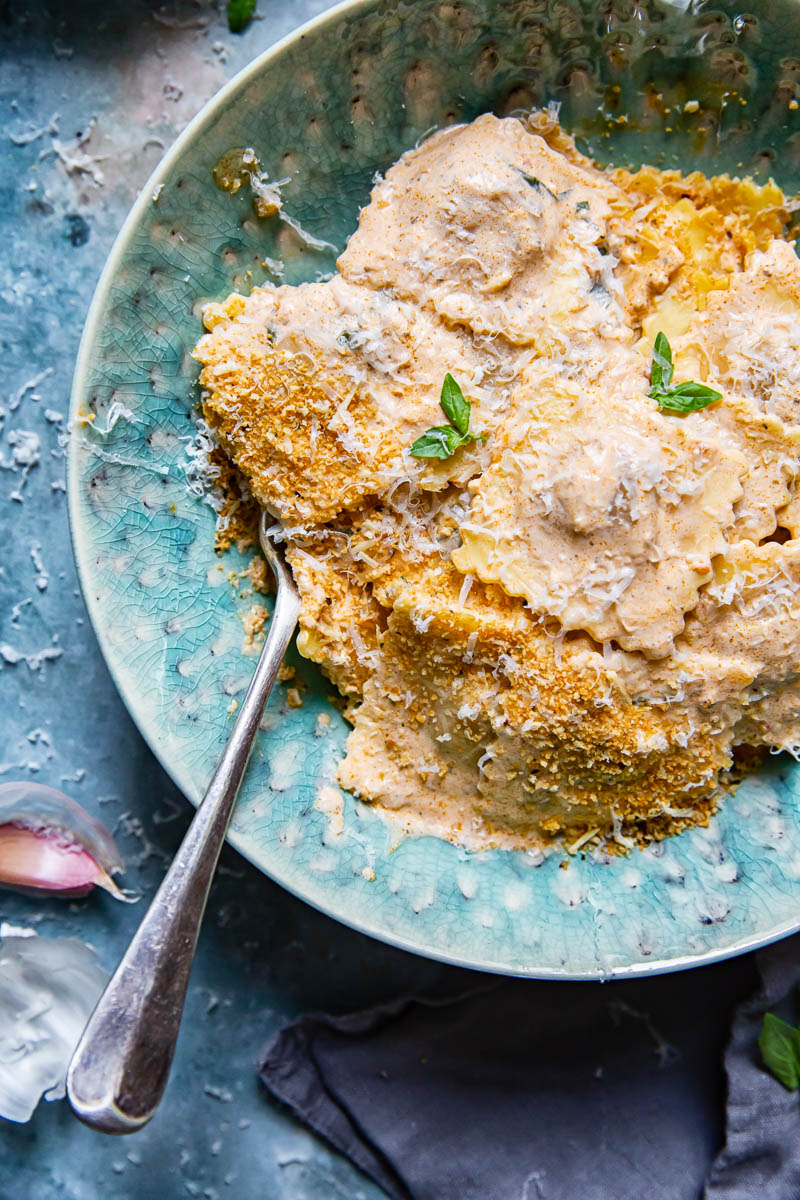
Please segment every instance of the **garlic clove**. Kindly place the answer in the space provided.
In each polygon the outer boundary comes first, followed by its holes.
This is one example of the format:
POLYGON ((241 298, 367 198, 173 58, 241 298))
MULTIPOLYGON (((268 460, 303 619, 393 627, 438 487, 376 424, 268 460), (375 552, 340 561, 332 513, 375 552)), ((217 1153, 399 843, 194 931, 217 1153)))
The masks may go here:
POLYGON ((76 897, 86 895, 95 886, 101 886, 117 899, 128 900, 134 898, 118 888, 111 876, 125 868, 112 836, 106 828, 66 795, 43 785, 20 782, 0 785, 0 886, 39 896, 76 897))
MULTIPOLYGON (((81 847, 68 845, 63 839, 54 842, 47 833, 31 830, 11 824, 0 825, 0 886, 30 893, 46 892, 66 897, 85 896, 99 880, 99 873, 108 878, 89 853, 81 847)), ((112 891, 116 886, 110 881, 112 891)))

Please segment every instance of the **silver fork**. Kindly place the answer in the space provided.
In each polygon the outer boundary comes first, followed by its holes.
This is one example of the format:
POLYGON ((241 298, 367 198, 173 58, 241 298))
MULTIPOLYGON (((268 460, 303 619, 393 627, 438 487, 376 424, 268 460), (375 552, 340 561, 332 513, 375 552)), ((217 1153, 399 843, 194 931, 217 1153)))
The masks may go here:
POLYGON ((172 1061, 199 931, 217 862, 263 712, 298 619, 301 600, 282 552, 269 538, 266 515, 262 514, 259 530, 261 547, 274 575, 277 588, 276 600, 265 643, 235 724, 206 793, 176 855, 134 937, 92 1015, 71 1060, 67 1076, 67 1094, 73 1111, 86 1124, 105 1133, 121 1134, 135 1132, 150 1120, 162 1097, 172 1061))

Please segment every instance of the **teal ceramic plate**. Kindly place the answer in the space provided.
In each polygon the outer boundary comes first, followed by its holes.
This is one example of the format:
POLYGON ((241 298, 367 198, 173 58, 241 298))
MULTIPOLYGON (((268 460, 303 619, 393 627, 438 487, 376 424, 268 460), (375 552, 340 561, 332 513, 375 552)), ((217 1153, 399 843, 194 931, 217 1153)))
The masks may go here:
MULTIPOLYGON (((557 101, 563 123, 597 159, 775 176, 789 191, 800 188, 800 33, 800 7, 784 0, 710 7, 685 0, 416 0, 410 4, 364 0, 336 8, 259 58, 211 101, 175 144, 137 202, 111 254, 91 309, 75 375, 68 494, 76 555, 91 618, 119 691, 155 753, 191 801, 198 802, 230 729, 232 700, 243 693, 254 664, 242 651, 242 601, 217 566, 212 547, 215 517, 195 481, 187 449, 195 432, 196 368, 189 354, 201 330, 200 303, 272 278, 278 259, 289 283, 328 273, 354 225, 374 178, 430 128, 492 110, 501 114, 557 101), (287 213, 321 243, 314 249, 279 218, 255 219, 247 187, 232 195, 216 188, 211 170, 224 152, 251 145, 272 179, 290 178, 282 191, 287 213)), ((290 890, 343 922, 410 950, 477 968, 536 977, 596 978, 667 970, 710 961, 780 937, 800 926, 800 772, 782 758, 740 787, 711 825, 609 863, 575 857, 561 870, 561 858, 501 852, 469 853, 430 837, 393 844, 381 817, 348 798, 340 831, 314 805, 322 786, 330 783, 348 731, 321 676, 298 659, 306 704, 289 709, 282 687, 271 702, 232 825, 230 839, 251 861, 290 890)), ((225 570, 243 565, 234 552, 225 570)))

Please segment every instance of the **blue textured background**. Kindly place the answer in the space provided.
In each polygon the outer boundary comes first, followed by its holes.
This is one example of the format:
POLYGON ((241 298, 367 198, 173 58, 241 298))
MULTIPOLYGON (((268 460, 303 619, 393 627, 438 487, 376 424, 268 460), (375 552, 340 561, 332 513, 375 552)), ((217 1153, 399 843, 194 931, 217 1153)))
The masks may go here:
MULTIPOLYGON (((786 100, 796 89, 793 60, 778 60, 775 6, 752 28, 718 12, 711 37, 706 14, 651 0, 646 13, 628 9, 599 24, 594 0, 563 0, 525 34, 539 0, 509 8, 498 0, 461 0, 457 9, 435 1, 356 0, 315 22, 275 53, 259 57, 210 103, 157 167, 136 203, 102 277, 86 325, 72 397, 68 492, 76 555, 93 623, 115 680, 143 735, 184 793, 197 802, 217 760, 253 663, 241 650, 242 620, 252 600, 226 585, 226 571, 243 566, 236 552, 213 561, 211 509, 185 486, 198 369, 189 352, 200 334, 199 302, 248 288, 279 257, 290 280, 316 277, 333 265, 332 249, 301 248, 285 223, 291 217, 342 248, 373 178, 432 127, 487 111, 505 112, 521 103, 563 102, 561 120, 598 159, 690 162, 712 173, 726 167, 761 172, 773 162, 779 182, 796 187, 797 172, 789 149, 800 134, 800 112, 786 100), (236 144, 251 146, 272 179, 285 174, 284 217, 254 221, 246 189, 232 196, 213 185, 213 165, 236 144), (622 44, 642 85, 629 90, 623 125, 597 104, 604 90, 616 97, 622 44), (678 124, 671 109, 690 86, 701 117, 721 124, 699 155, 693 115, 678 124), (735 120, 726 125, 732 71, 742 81, 735 120), (655 121, 647 96, 654 87, 671 103, 655 121)), ((401 947, 457 964, 541 978, 609 978, 713 960, 797 929, 800 909, 800 775, 788 756, 776 759, 728 797, 713 823, 615 860, 577 854, 563 871, 559 856, 466 851, 435 838, 409 838, 392 847, 389 826, 370 808, 346 800, 344 828, 334 835, 314 803, 342 752, 347 729, 321 673, 304 664, 305 704, 291 709, 281 687, 273 694, 231 824, 230 841, 270 876, 332 916, 401 947), (327 706, 330 723, 323 731, 315 719, 327 706)), ((61 162, 98 183, 100 164, 61 151, 61 162)), ((794 38, 798 5, 788 0, 794 38)))
MULTIPOLYGON (((189 2, 160 7, 134 2, 117 12, 94 3, 7 6, 0 11, 0 233, 0 329, 5 367, 0 396, 0 779, 33 778, 68 791, 115 829, 130 868, 125 882, 150 895, 191 816, 188 805, 156 765, 124 711, 99 655, 78 594, 66 524, 62 432, 74 359, 88 302, 112 240, 139 188, 180 128, 227 78, 289 29, 327 5, 259 2, 260 18, 241 39, 232 37, 212 5, 189 2), (24 480, 11 459, 25 429, 41 439, 40 460, 24 480), (43 650, 64 652, 37 667, 35 656, 43 650)), ((133 1199, 150 1195, 318 1200, 380 1196, 379 1191, 265 1101, 254 1078, 258 1047, 280 1023, 303 1008, 353 1008, 400 992, 463 983, 462 973, 402 954, 336 925, 277 888, 230 851, 226 851, 200 947, 175 1066, 163 1107, 151 1127, 127 1142, 107 1140, 76 1125, 63 1104, 43 1105, 28 1127, 0 1123, 0 1197, 133 1199)), ((140 914, 103 898, 67 905, 3 897, 0 916, 53 933, 73 933, 95 944, 106 967, 113 967, 140 914)), ((719 1137, 718 1116, 684 1102, 683 1118, 713 1146, 719 1137)), ((712 972, 697 972, 697 1003, 713 996, 712 972)), ((598 1006, 625 993, 626 984, 596 990, 598 1006)), ((661 1081, 665 1105, 671 1096, 668 1071, 661 1081)), ((532 1005, 546 984, 530 984, 532 1005)), ((648 988, 670 988, 668 979, 649 981, 648 988)))
MULTIPOLYGON (((259 18, 241 38, 229 35, 222 15, 209 4, 148 5, 22 4, 0 9, 0 341, 3 353, 0 411, 0 646, 28 654, 47 648, 64 650, 38 670, 0 658, 0 780, 32 778, 67 791, 115 830, 129 867, 125 882, 150 896, 188 822, 192 809, 159 768, 128 718, 100 656, 78 592, 67 526, 64 454, 56 412, 66 418, 73 365, 87 307, 111 243, 140 187, 178 131, 222 83, 270 43, 327 5, 259 1, 259 18), (40 460, 25 480, 22 503, 9 498, 21 485, 21 472, 3 468, 13 452, 10 432, 35 431, 41 442, 40 460), (95 119, 87 151, 98 156, 102 183, 61 161, 80 158, 69 148, 95 119), (16 393, 48 366, 53 370, 16 403, 16 393)), ((100 1197, 112 1200, 189 1196, 279 1200, 372 1199, 382 1193, 263 1099, 255 1074, 258 1049, 280 1022, 304 1008, 349 1008, 433 982, 449 972, 352 933, 296 901, 227 849, 212 895, 192 981, 173 1074, 157 1121, 130 1141, 109 1140, 78 1125, 63 1103, 42 1104, 29 1126, 0 1122, 0 1197, 4 1200, 100 1197)), ((0 893, 0 918, 36 926, 42 933, 75 934, 94 944, 105 966, 112 969, 140 916, 141 906, 120 906, 104 897, 76 903, 36 902, 0 893)))

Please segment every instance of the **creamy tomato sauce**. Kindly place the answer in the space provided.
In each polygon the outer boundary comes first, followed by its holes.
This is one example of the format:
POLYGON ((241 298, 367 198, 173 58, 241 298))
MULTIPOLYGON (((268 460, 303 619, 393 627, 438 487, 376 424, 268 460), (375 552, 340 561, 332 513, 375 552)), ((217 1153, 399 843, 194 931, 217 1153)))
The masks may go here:
POLYGON ((341 689, 353 727, 339 783, 413 832, 432 832, 469 846, 632 845, 708 820, 729 781, 736 747, 800 748, 800 264, 787 234, 789 211, 777 186, 677 172, 602 170, 581 155, 546 113, 526 121, 483 116, 469 125, 445 129, 405 156, 378 182, 331 280, 292 287, 263 287, 205 309, 207 333, 198 345, 206 418, 255 495, 282 523, 303 603, 298 645, 341 689), (470 405, 470 430, 482 436, 442 458, 417 458, 410 448, 428 429, 444 425, 439 393, 450 372, 470 405), (671 342, 675 385, 693 381, 722 398, 684 415, 662 407, 649 375, 658 333, 671 342))

